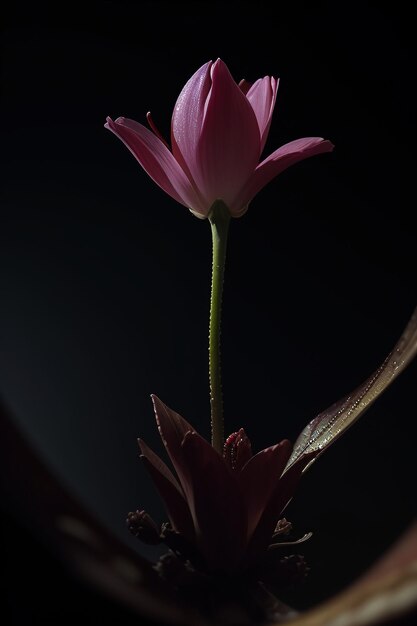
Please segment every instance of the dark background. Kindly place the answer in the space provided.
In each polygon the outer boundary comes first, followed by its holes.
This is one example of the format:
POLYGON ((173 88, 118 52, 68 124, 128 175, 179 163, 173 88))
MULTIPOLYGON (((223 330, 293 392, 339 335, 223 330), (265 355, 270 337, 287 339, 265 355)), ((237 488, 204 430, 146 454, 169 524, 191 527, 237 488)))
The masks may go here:
MULTIPOLYGON (((161 453, 149 395, 155 393, 208 437, 207 330, 211 248, 209 223, 197 219, 163 192, 149 179, 122 144, 102 127, 106 117, 123 115, 144 122, 148 109, 166 136, 174 102, 186 80, 208 59, 223 58, 236 80, 272 75, 282 78, 266 153, 297 137, 320 135, 333 141, 336 151, 300 163, 278 177, 254 199, 247 214, 231 224, 223 315, 223 374, 226 430, 244 426, 256 450, 289 436, 292 441, 311 418, 365 379, 390 351, 416 305, 417 236, 415 226, 415 73, 412 20, 404 4, 307 2, 259 2, 105 2, 16 5, 2 12, 2 195, 0 223, 0 393, 34 446, 63 481, 120 539, 137 548, 124 527, 126 511, 145 507, 160 521, 164 512, 138 459, 136 437, 140 436, 161 453)), ((301 533, 313 529, 314 536, 304 550, 313 572, 293 602, 300 607, 311 606, 345 586, 379 556, 415 516, 416 363, 412 364, 357 425, 310 470, 287 514, 301 533)))

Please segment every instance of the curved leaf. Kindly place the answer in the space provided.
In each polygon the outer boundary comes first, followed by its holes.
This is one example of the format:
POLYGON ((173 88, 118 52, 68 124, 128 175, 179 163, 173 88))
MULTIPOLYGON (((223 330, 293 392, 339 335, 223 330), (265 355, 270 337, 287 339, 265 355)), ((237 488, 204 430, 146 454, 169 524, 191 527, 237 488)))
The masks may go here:
POLYGON ((307 454, 316 453, 303 470, 305 472, 320 455, 353 424, 406 367, 417 354, 417 307, 413 313, 411 318, 396 345, 379 368, 361 385, 353 392, 318 415, 303 430, 296 441, 290 458, 285 469, 284 473, 301 458, 307 454))

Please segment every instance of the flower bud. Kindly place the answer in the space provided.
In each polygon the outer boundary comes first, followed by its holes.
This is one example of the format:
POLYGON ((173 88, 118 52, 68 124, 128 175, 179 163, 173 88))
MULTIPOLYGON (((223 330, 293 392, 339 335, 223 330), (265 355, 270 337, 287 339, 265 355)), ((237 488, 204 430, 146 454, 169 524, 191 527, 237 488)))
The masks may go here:
POLYGON ((146 511, 142 510, 141 511, 129 512, 126 521, 129 531, 135 536, 143 542, 150 545, 157 545, 161 543, 160 532, 157 525, 146 511))
POLYGON ((283 518, 279 520, 278 521, 274 531, 273 535, 274 539, 276 536, 287 535, 291 532, 292 528, 292 524, 285 518, 283 518))
POLYGON ((251 442, 242 427, 240 430, 231 434, 227 439, 224 445, 223 455, 226 462, 230 468, 237 471, 241 471, 244 466, 252 456, 251 442))

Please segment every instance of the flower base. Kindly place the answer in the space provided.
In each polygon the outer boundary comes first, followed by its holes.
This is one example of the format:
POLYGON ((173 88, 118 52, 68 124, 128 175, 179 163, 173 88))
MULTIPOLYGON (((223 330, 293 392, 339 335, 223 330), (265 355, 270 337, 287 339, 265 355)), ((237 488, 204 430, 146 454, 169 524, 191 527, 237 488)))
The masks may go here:
POLYGON ((222 572, 210 574, 195 569, 189 561, 184 561, 173 552, 169 551, 161 557, 154 567, 167 586, 173 598, 185 603, 194 610, 199 617, 221 626, 238 626, 248 624, 284 623, 295 616, 297 612, 278 599, 272 591, 251 572, 243 574, 233 574, 229 575, 222 572))

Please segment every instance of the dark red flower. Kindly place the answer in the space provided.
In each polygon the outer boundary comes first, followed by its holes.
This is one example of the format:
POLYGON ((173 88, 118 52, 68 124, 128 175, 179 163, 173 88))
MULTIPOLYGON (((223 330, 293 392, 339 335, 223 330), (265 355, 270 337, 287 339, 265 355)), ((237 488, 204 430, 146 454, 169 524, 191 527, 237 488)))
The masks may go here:
POLYGON ((295 490, 303 469, 311 459, 312 455, 304 456, 291 466, 286 467, 292 451, 292 446, 288 440, 284 440, 253 455, 249 439, 242 428, 228 437, 225 444, 223 457, 183 418, 164 404, 158 397, 152 396, 159 432, 176 472, 177 478, 167 466, 143 441, 139 440, 142 458, 164 501, 172 527, 199 551, 208 569, 231 571, 246 567, 270 544, 277 522, 295 490))
MULTIPOLYGON (((320 454, 342 435, 365 411, 407 366, 417 353, 417 308, 397 343, 379 368, 361 386, 310 421, 297 439, 293 448, 288 440, 284 440, 253 455, 249 439, 243 429, 227 437, 222 456, 183 418, 164 404, 156 396, 152 396, 159 432, 175 470, 176 476, 167 466, 143 441, 139 440, 142 458, 165 503, 176 545, 188 545, 192 554, 198 553, 208 571, 221 570, 231 572, 248 568, 264 554, 270 545, 271 550, 279 544, 275 540, 283 529, 277 523, 294 493, 302 474, 320 454)), ((169 532, 161 533, 161 538, 168 537, 169 532)), ((140 521, 145 523, 142 511, 140 521)), ((173 545, 173 536, 168 539, 173 545)))

